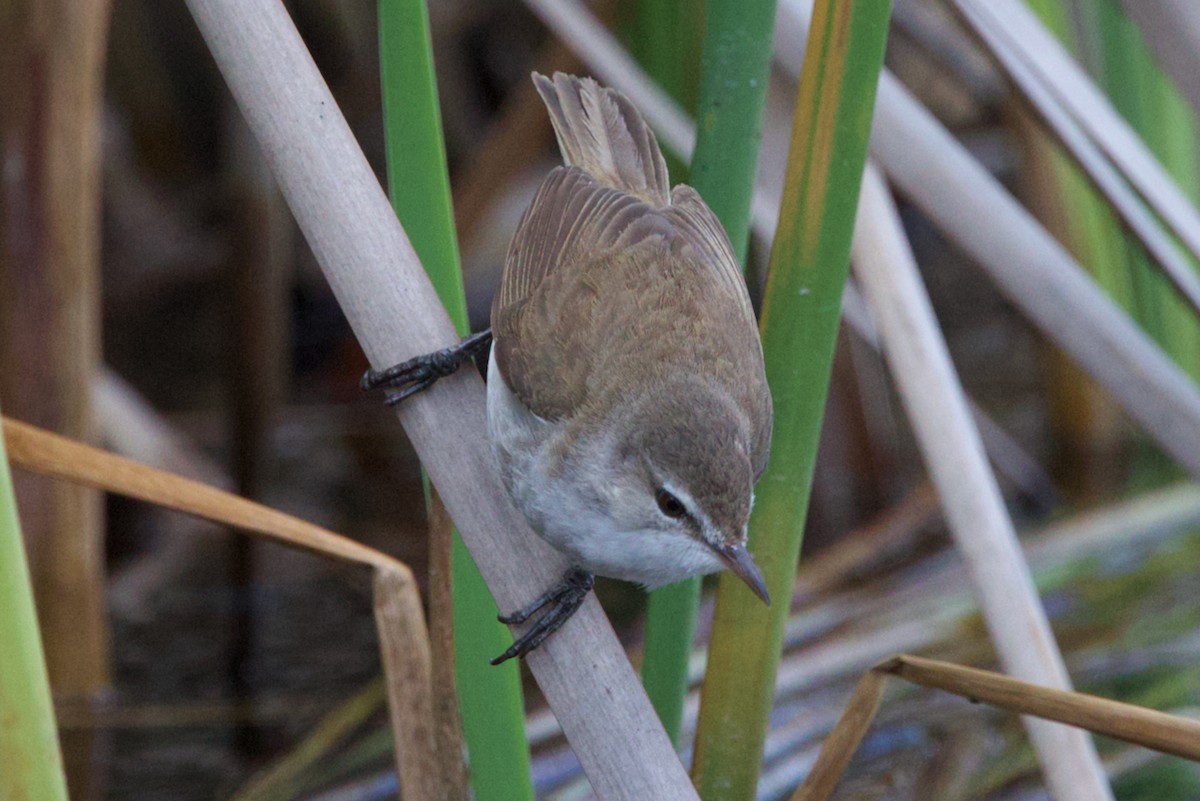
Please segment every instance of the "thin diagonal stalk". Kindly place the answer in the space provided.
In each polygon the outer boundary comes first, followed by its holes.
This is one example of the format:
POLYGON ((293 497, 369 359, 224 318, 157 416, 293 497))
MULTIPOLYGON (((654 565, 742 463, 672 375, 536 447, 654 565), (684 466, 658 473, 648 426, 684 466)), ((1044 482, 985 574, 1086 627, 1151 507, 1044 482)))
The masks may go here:
MULTIPOLYGON (((710 0, 706 5, 705 34, 698 114, 700 121, 690 170, 690 182, 720 219, 740 260, 744 261, 750 224, 750 204, 753 191, 763 109, 770 66, 770 53, 776 0, 710 0)), ((643 681, 669 735, 677 741, 687 687, 687 671, 700 593, 700 578, 694 578, 651 593, 648 610, 643 681)))
POLYGON ((761 323, 768 381, 774 398, 776 418, 770 466, 760 483, 750 527, 750 545, 776 604, 769 610, 728 575, 721 578, 697 734, 693 775, 703 799, 749 799, 754 797, 784 625, 800 545, 849 260, 850 244, 887 31, 890 2, 823 0, 817 4, 799 89, 783 201, 770 263, 761 323))
POLYGON ((1169 173, 1100 89, 1023 3, 1005 0, 985 4, 974 0, 955 0, 956 7, 974 12, 970 19, 984 22, 990 30, 1002 36, 1046 94, 1083 128, 1169 226, 1193 252, 1200 252, 1200 214, 1172 179, 1169 173))
MULTIPOLYGON (((389 191, 392 204, 460 336, 466 334, 469 326, 449 186, 425 0, 382 0, 380 7, 380 48, 389 191)), ((496 668, 488 664, 489 658, 504 651, 512 642, 510 632, 497 621, 498 608, 456 531, 451 548, 456 689, 458 693, 475 797, 480 801, 532 799, 528 752, 524 732, 523 704, 518 667, 514 661, 496 668)))
POLYGON ((0 717, 4 722, 0 729, 0 798, 36 801, 67 801, 67 791, 53 708, 22 534, 20 529, 6 450, 0 437, 0 620, 3 624, 5 642, 0 651, 0 717))
MULTIPOLYGON (((1026 681, 1066 690, 1070 689, 1069 677, 994 478, 989 469, 947 349, 939 331, 895 207, 881 174, 869 164, 864 177, 853 255, 854 271, 875 315, 891 369, 926 462, 936 484, 957 545, 969 567, 991 637, 1005 670, 1026 681)), ((1029 719, 1027 726, 1054 797, 1060 801, 1112 798, 1094 747, 1081 731, 1029 719)))

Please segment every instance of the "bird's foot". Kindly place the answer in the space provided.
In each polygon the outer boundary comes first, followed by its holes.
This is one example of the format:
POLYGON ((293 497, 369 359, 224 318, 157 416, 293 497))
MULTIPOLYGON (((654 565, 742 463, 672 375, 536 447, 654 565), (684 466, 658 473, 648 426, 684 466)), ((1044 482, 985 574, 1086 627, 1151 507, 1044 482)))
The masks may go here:
POLYGON ((504 653, 489 661, 494 666, 514 657, 523 658, 539 646, 565 623, 580 607, 594 584, 594 575, 579 568, 572 568, 563 577, 561 582, 527 606, 510 614, 499 616, 500 622, 510 625, 523 623, 544 607, 549 607, 504 653))
POLYGON ((389 405, 394 405, 425 389, 440 378, 452 374, 466 361, 484 350, 493 340, 489 329, 467 337, 457 344, 441 350, 415 357, 399 364, 380 371, 368 370, 361 379, 360 386, 365 391, 384 387, 399 388, 398 392, 387 394, 385 402, 389 405))

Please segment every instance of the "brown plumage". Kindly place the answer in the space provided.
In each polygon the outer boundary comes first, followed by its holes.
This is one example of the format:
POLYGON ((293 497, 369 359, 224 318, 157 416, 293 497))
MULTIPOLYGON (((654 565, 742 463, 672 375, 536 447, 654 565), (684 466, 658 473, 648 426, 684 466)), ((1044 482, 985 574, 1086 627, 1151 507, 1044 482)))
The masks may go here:
POLYGON ((744 418, 747 455, 755 479, 765 467, 771 428, 771 406, 754 315, 738 265, 720 223, 695 191, 681 184, 668 194, 665 163, 653 136, 627 98, 590 80, 556 74, 553 81, 536 74, 534 81, 549 110, 566 164, 548 174, 517 228, 492 310, 495 358, 509 388, 535 415, 548 420, 591 422, 597 410, 609 410, 624 397, 676 388, 699 376, 719 394, 727 394, 744 418))

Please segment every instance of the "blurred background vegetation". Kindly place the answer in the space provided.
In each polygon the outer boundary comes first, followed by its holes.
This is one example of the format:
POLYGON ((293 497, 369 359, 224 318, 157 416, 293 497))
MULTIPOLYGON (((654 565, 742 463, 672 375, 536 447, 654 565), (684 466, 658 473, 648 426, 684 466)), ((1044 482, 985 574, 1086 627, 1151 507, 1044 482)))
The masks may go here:
MULTIPOLYGON (((0 406, 5 413, 216 484, 331 528, 404 560, 425 580, 429 529, 419 466, 391 412, 356 388, 366 362, 279 195, 182 2, 113 0, 77 16, 64 1, 10 19, 15 42, 3 56, 5 186, 0 274, 0 406), (24 151, 42 127, 70 126, 93 94, 101 133, 94 162, 54 162, 61 143, 24 151), (71 245, 46 249, 29 198, 61 202, 71 245), (91 170, 102 213, 95 220, 61 189, 91 170), (53 100, 68 109, 42 118, 33 102, 74 68, 79 80, 53 100), (44 186, 18 154, 46 159, 44 186)), ((359 572, 130 501, 63 489, 18 473, 18 501, 36 590, 81 597, 41 623, 68 770, 75 799, 371 799, 396 795, 369 584, 359 572), (56 553, 47 530, 95 531, 94 552, 56 553)), ((1200 492, 910 204, 900 210, 958 372, 969 395, 994 421, 1011 457, 1000 481, 1077 688, 1178 713, 1200 708, 1200 492)), ((759 798, 783 799, 800 780, 860 672, 896 651, 912 651, 991 668, 996 662, 883 357, 844 329, 838 340, 798 577, 778 677, 759 798)), ((978 44, 940 1, 896 0, 886 64, 988 169, 1024 201, 1191 377, 1200 376, 1200 325, 1074 166, 1038 126, 978 44)), ((492 0, 438 0, 428 12, 469 323, 482 329, 516 219, 558 154, 528 73, 587 70, 522 4, 492 0)), ((924 691, 895 690, 849 773, 840 798, 1029 799, 1045 797, 1033 757, 1017 719, 924 691)), ((1038 0, 1029 4, 1104 89, 1194 203, 1200 198, 1200 147, 1195 116, 1117 0, 1038 0)), ((291 0, 292 16, 381 181, 386 174, 377 5, 365 0, 291 0)), ((700 90, 698 51, 703 35, 703 1, 616 0, 593 8, 690 113, 700 90)), ((1119 799, 1198 799, 1200 768, 1105 741, 1099 744, 1119 799)), ((587 797, 578 764, 524 673, 534 790, 539 798, 587 797)), ((795 89, 785 72, 771 71, 759 171, 765 184, 778 183, 795 89)), ((601 581, 596 589, 636 664, 645 632, 646 595, 622 583, 601 581)), ((752 237, 747 262, 754 296, 769 252, 752 237)), ((683 705, 680 748, 688 759, 696 717, 694 698, 683 705)), ((706 641, 712 618, 712 587, 705 585, 695 637, 706 641)), ((704 657, 696 650, 688 673, 697 684, 704 657)))

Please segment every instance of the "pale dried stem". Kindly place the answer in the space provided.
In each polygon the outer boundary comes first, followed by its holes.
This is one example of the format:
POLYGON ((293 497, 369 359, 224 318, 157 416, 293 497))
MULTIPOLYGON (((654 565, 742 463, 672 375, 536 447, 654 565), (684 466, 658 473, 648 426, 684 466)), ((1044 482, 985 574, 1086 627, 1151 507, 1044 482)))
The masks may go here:
POLYGON ((825 740, 816 762, 804 782, 792 797, 791 801, 823 801, 832 793, 872 722, 878 709, 885 684, 885 676, 874 670, 865 673, 857 684, 836 726, 825 740))
MULTIPOLYGON (((0 74, 15 76, 0 88, 0 133, 4 154, 4 198, 0 205, 0 364, 0 391, 6 411, 72 437, 90 440, 94 428, 87 391, 100 356, 101 129, 109 0, 13 0, 3 4, 4 44, 0 57, 0 74)), ((104 520, 101 496, 83 487, 47 481, 38 476, 20 475, 13 478, 50 682, 57 703, 90 706, 103 702, 111 680, 109 629, 105 606, 104 520)), ((93 741, 87 734, 63 739, 63 752, 72 791, 82 797, 105 792, 93 741)))
MULTIPOLYGON (((456 334, 372 171, 279 0, 188 0, 188 6, 371 364, 379 369, 456 342, 456 334)), ((560 631, 526 660, 601 799, 693 799, 696 794, 594 595, 560 631)), ((487 444, 483 386, 476 372, 464 369, 398 407, 400 420, 500 607, 517 609, 560 578, 566 566, 564 557, 532 533, 501 487, 487 444)))
MULTIPOLYGON (((878 169, 868 162, 863 179, 852 257, 855 273, 873 311, 891 369, 926 462, 936 484, 957 546, 967 563, 993 643, 1006 670, 1027 681, 1065 689, 1070 687, 1069 677, 994 477, 989 469, 964 396, 889 191, 878 169)), ((1089 801, 1111 797, 1098 756, 1083 732, 1029 719, 1026 724, 1055 799, 1089 801)))

